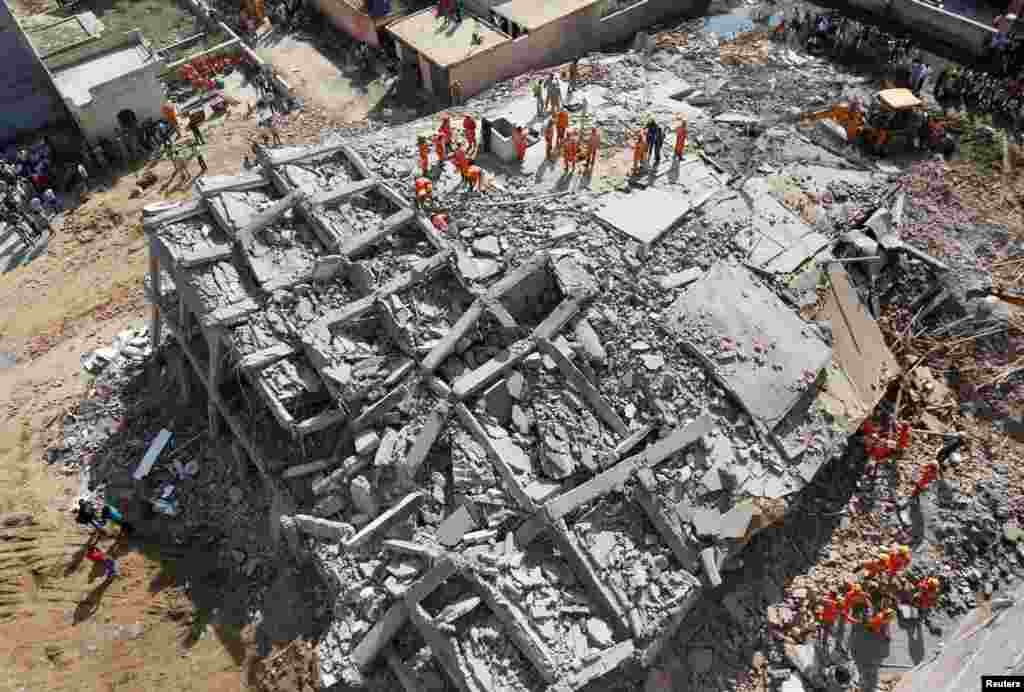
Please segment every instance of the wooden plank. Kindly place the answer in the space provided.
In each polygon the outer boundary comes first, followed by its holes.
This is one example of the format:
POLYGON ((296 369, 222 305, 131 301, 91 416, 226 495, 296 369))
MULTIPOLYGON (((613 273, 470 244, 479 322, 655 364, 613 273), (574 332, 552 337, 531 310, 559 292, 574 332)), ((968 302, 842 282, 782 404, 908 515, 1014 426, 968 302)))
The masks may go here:
POLYGON ((582 394, 599 418, 603 420, 615 434, 621 437, 628 435, 628 428, 609 403, 605 400, 594 386, 581 371, 579 371, 565 355, 547 339, 539 339, 537 343, 539 348, 554 361, 561 371, 570 381, 573 386, 582 394))

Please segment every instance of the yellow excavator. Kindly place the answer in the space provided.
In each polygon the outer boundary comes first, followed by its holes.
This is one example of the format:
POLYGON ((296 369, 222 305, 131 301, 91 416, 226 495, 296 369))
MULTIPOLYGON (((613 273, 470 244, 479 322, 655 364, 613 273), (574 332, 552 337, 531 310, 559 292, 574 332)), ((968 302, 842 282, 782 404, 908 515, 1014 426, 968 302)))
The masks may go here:
POLYGON ((910 148, 917 149, 926 144, 933 146, 934 138, 930 136, 930 119, 923 102, 907 88, 893 88, 878 92, 866 112, 849 104, 838 104, 826 110, 801 113, 799 119, 801 123, 808 123, 823 119, 833 120, 846 130, 847 141, 860 143, 873 152, 880 155, 887 153, 898 140, 910 148))

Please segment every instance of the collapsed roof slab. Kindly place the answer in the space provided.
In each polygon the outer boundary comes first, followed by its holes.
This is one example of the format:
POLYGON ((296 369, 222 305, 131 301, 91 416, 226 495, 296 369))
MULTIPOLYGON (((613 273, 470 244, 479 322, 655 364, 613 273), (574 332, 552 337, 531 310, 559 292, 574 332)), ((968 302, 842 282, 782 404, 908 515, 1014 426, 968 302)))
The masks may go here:
POLYGON ((641 191, 628 194, 613 194, 593 216, 608 228, 618 231, 644 244, 652 244, 681 220, 692 210, 700 206, 721 188, 710 177, 698 176, 694 170, 693 179, 701 182, 685 192, 676 189, 670 190, 651 187, 641 191))
POLYGON ((742 194, 726 195, 710 201, 705 208, 705 220, 713 225, 741 227, 732 240, 746 253, 746 262, 769 273, 791 273, 828 246, 829 239, 814 231, 772 196, 768 183, 763 177, 747 180, 742 189, 742 194))
POLYGON ((668 310, 667 327, 703 360, 716 378, 722 381, 749 414, 768 429, 772 431, 815 382, 820 372, 831 360, 832 352, 817 332, 744 268, 720 262, 676 300, 668 310))
POLYGON ((194 184, 194 190, 204 199, 229 191, 242 192, 267 186, 267 180, 259 173, 248 173, 234 176, 200 176, 194 184))
POLYGON ((262 293, 247 276, 240 273, 231 261, 218 261, 189 269, 183 269, 178 284, 179 290, 202 326, 209 327, 218 325, 229 326, 245 321, 250 314, 258 310, 262 300, 262 293))
POLYGON ((195 206, 186 216, 184 209, 175 218, 165 219, 161 221, 156 235, 174 265, 186 268, 221 260, 229 259, 232 255, 233 243, 203 206, 195 206))

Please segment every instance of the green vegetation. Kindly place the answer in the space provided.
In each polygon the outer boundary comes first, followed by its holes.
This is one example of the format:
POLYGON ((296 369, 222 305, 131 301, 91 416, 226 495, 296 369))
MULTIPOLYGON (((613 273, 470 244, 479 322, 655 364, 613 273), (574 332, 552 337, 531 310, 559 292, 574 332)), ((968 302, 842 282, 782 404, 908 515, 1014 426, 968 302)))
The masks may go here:
POLYGON ((1002 163, 1004 140, 1007 133, 993 127, 991 114, 979 115, 971 114, 963 119, 958 127, 961 131, 960 144, 960 153, 962 158, 970 160, 976 165, 980 173, 987 174, 992 172, 994 168, 1000 168, 1002 163))

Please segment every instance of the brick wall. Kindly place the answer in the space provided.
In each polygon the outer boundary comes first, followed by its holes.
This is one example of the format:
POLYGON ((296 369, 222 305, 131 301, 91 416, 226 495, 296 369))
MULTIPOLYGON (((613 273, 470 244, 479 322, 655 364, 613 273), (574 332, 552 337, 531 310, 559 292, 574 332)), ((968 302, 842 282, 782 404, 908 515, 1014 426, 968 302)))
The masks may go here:
POLYGON ((357 11, 341 0, 313 0, 314 4, 323 15, 328 18, 337 29, 346 33, 356 40, 367 44, 375 48, 379 47, 379 37, 374 21, 369 15, 357 11))

